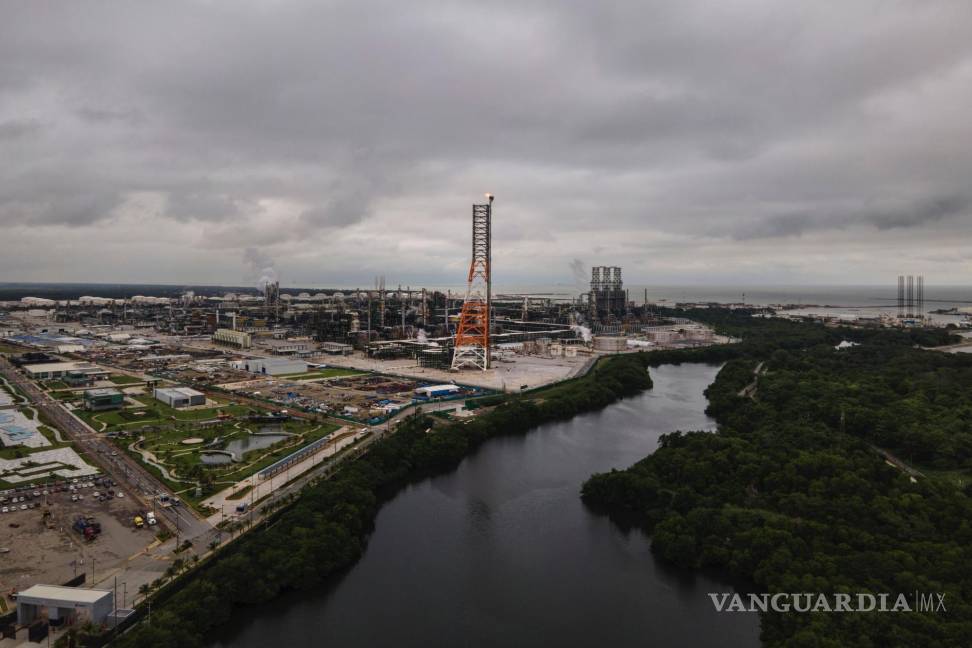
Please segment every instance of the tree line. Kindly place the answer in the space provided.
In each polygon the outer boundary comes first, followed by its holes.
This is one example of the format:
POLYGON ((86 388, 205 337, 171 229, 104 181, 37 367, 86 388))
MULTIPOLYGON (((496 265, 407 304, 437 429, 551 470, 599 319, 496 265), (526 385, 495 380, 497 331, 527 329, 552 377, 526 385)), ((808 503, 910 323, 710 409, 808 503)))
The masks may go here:
POLYGON ((947 613, 761 613, 761 639, 765 646, 970 646, 972 640, 972 497, 969 484, 972 392, 972 357, 923 350, 915 346, 949 342, 949 332, 844 329, 750 317, 748 313, 717 309, 697 316, 743 339, 731 348, 665 354, 666 360, 724 355, 727 362, 707 391, 710 413, 720 424, 717 432, 674 432, 663 437, 656 452, 627 469, 595 475, 583 485, 582 496, 589 505, 652 533, 652 551, 665 561, 688 568, 716 568, 746 579, 759 592, 883 593, 945 592, 947 613), (916 478, 887 461, 875 448, 891 449, 903 459, 953 471, 916 478), (739 395, 760 362, 765 363, 752 397, 739 395), (842 339, 857 342, 860 346, 834 349, 842 339))

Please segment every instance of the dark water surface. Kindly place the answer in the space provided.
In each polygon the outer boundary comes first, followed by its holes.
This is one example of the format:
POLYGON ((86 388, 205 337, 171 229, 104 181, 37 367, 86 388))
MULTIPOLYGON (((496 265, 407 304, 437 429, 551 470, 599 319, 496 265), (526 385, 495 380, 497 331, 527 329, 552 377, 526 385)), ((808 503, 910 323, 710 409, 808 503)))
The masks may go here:
POLYGON ((243 648, 333 646, 485 646, 758 646, 758 617, 754 614, 717 614, 706 593, 728 591, 731 587, 703 576, 669 568, 655 560, 642 532, 622 532, 608 518, 589 513, 578 496, 582 482, 594 472, 628 466, 656 449, 658 435, 675 430, 712 429, 715 425, 705 414, 704 388, 715 378, 716 367, 687 365, 653 368, 654 390, 568 422, 546 425, 521 437, 490 440, 454 472, 407 487, 379 511, 373 536, 362 559, 342 577, 322 589, 288 595, 260 609, 248 609, 234 619, 214 648, 243 648))

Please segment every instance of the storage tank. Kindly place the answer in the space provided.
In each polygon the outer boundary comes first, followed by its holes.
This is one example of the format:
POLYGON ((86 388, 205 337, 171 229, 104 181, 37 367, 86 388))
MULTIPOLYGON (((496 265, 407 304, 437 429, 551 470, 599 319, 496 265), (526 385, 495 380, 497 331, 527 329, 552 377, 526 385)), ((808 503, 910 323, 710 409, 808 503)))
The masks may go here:
POLYGON ((598 351, 614 353, 625 351, 627 347, 627 338, 622 336, 607 336, 595 335, 593 339, 593 346, 594 350, 598 351))

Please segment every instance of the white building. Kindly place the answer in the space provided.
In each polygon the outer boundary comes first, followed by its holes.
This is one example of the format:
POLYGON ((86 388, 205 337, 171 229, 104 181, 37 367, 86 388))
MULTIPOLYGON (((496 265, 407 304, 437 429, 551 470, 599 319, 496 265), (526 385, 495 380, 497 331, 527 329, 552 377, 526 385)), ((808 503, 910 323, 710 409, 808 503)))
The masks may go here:
POLYGON ((95 625, 103 624, 114 607, 113 592, 109 590, 43 585, 38 584, 21 591, 17 594, 17 621, 19 625, 26 625, 37 619, 39 608, 47 608, 47 618, 53 620, 64 618, 70 623, 78 621, 78 616, 84 616, 95 625))
POLYGON ((284 357, 274 357, 272 358, 248 358, 241 361, 241 367, 246 371, 257 374, 272 375, 297 374, 307 372, 308 365, 304 361, 292 358, 284 357))
POLYGON ((437 385, 433 385, 417 388, 415 391, 416 395, 430 397, 428 398, 444 396, 457 393, 461 391, 460 387, 454 384, 441 384, 437 385))
POLYGON ((111 373, 94 365, 88 363, 76 362, 58 362, 54 363, 46 363, 26 365, 23 368, 26 374, 32 378, 41 380, 62 377, 70 373, 83 373, 93 378, 106 377, 111 373))
POLYGON ((203 393, 190 388, 182 387, 174 387, 170 388, 156 388, 154 392, 154 397, 158 400, 174 408, 181 408, 206 404, 206 397, 203 393))
POLYGON ((243 331, 238 331, 230 329, 217 329, 212 338, 214 342, 234 346, 245 349, 252 347, 252 338, 251 334, 243 331))

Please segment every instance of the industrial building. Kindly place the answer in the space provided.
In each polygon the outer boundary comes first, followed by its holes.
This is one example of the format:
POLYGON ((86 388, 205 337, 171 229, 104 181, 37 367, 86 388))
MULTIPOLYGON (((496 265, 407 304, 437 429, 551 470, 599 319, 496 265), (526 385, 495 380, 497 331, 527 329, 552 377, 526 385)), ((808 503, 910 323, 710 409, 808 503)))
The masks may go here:
POLYGON ((626 314, 627 304, 627 294, 623 288, 623 284, 620 267, 596 266, 592 268, 589 299, 590 318, 594 321, 612 316, 617 317, 622 317, 626 314))
POLYGON ((103 624, 114 609, 114 599, 113 592, 109 590, 92 589, 38 584, 21 591, 17 594, 17 624, 26 625, 37 619, 40 608, 46 608, 48 619, 52 621, 62 619, 71 624, 77 623, 83 617, 95 625, 103 624))
POLYGON ((22 367, 28 376, 36 380, 43 380, 63 377, 70 373, 83 374, 93 379, 102 378, 107 378, 110 372, 94 365, 76 362, 53 362, 55 363, 31 364, 22 367))
POLYGON ((248 358, 241 361, 240 364, 241 368, 251 373, 275 376, 278 375, 303 373, 307 371, 308 367, 307 363, 301 360, 285 357, 275 357, 271 358, 248 358))
POLYGON ((320 344, 320 350, 324 353, 332 355, 350 355, 353 353, 354 347, 349 344, 334 342, 324 342, 320 344))
POLYGON ((120 408, 124 406, 124 396, 119 390, 111 388, 103 388, 99 389, 90 389, 85 391, 83 396, 84 408, 91 411, 99 411, 120 408))
POLYGON ((415 390, 415 394, 420 397, 433 398, 451 395, 458 393, 462 390, 460 387, 454 384, 440 384, 421 387, 415 390))
POLYGON ((212 338, 215 343, 231 346, 243 349, 252 348, 252 337, 250 333, 236 330, 220 328, 215 331, 212 338))
POLYGON ((154 392, 155 399, 177 409, 186 407, 202 405, 206 405, 206 397, 203 393, 190 388, 182 387, 173 387, 169 388, 156 388, 154 392))
POLYGON ((265 339, 258 341, 258 345, 275 355, 298 356, 312 355, 310 340, 291 340, 265 339))

